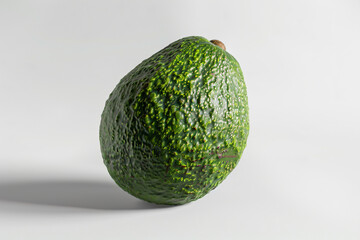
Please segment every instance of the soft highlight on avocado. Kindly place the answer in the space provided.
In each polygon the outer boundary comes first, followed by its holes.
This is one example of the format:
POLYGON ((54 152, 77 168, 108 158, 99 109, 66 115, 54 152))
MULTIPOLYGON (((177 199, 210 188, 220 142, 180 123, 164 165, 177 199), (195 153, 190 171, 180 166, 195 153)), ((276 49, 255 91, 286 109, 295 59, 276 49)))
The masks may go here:
POLYGON ((191 36, 174 42, 141 63, 121 79, 106 102, 101 118, 100 131, 100 142, 103 160, 112 178, 123 189, 138 198, 158 204, 179 205, 199 199, 218 186, 237 165, 244 150, 249 132, 249 114, 247 92, 242 72, 236 59, 225 50, 225 45, 217 40, 209 41, 203 37, 191 36))

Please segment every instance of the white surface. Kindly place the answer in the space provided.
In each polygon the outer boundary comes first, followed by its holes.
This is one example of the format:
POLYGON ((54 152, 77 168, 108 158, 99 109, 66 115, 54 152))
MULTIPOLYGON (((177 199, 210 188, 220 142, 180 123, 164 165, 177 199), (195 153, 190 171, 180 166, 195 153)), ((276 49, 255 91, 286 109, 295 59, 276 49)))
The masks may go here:
POLYGON ((359 168, 360 118, 359 75, 360 51, 360 4, 359 0, 253 1, 0 1, 0 147, 0 239, 229 239, 360 239, 360 181, 359 168), (101 113, 106 99, 121 77, 143 60, 175 40, 190 35, 222 40, 231 54, 236 57, 242 67, 247 85, 250 105, 251 129, 247 147, 240 163, 231 175, 215 190, 200 200, 180 207, 158 208, 129 196, 114 184, 102 163, 98 139, 98 129, 101 113))

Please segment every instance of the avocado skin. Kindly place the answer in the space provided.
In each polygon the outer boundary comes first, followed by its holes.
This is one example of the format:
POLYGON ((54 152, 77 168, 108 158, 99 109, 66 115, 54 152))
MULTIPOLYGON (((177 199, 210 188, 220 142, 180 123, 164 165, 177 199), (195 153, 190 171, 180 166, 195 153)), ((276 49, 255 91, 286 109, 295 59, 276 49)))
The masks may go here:
POLYGON ((237 165, 245 148, 249 130, 249 116, 247 92, 241 69, 236 59, 227 52, 202 37, 191 36, 175 41, 138 65, 122 79, 110 95, 101 117, 100 132, 100 143, 103 159, 110 175, 120 187, 134 196, 152 203, 172 205, 184 204, 200 198, 219 185, 237 165))

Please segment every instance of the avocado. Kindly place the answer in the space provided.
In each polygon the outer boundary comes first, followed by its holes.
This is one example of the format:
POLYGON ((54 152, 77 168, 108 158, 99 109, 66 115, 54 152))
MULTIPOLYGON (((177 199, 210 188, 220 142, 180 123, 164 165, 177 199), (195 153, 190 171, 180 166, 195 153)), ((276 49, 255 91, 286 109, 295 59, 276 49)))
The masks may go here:
POLYGON ((107 100, 101 117, 100 130, 100 145, 104 162, 110 175, 121 188, 136 197, 152 203, 171 205, 180 205, 199 199, 218 186, 237 165, 244 150, 249 132, 249 116, 247 92, 242 72, 236 59, 225 50, 224 44, 216 40, 209 41, 202 37, 192 36, 177 40, 142 62, 121 79, 107 100))

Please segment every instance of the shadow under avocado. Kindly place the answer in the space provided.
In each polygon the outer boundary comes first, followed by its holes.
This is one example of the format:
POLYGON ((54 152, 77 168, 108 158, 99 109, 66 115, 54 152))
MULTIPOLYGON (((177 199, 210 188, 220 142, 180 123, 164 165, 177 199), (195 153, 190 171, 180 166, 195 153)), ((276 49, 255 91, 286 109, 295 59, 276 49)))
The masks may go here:
POLYGON ((153 209, 171 207, 171 206, 152 204, 138 199, 125 192, 114 184, 99 181, 65 180, 39 180, 37 181, 21 181, 6 183, 0 183, 0 201, 12 202, 51 206, 60 207, 67 207, 84 209, 111 210, 130 210, 153 209))

